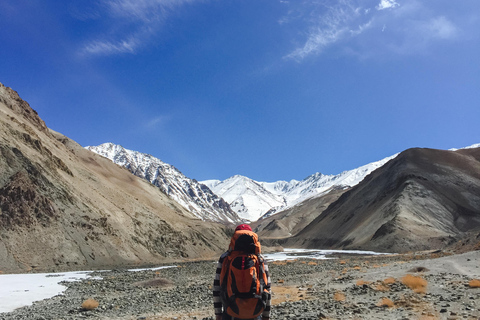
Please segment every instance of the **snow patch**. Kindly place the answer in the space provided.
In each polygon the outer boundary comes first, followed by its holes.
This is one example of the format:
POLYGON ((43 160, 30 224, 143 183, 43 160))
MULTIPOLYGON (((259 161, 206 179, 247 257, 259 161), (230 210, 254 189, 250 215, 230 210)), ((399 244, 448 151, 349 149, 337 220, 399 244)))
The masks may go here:
POLYGON ((70 282, 90 278, 90 272, 85 272, 48 273, 30 274, 12 274, 0 275, 0 313, 5 312, 10 312, 18 308, 31 305, 33 302, 43 300, 63 293, 67 288, 59 282, 65 281, 70 282))
POLYGON ((381 253, 370 251, 348 250, 329 250, 307 249, 285 249, 281 252, 272 253, 263 255, 267 261, 278 261, 293 260, 301 258, 307 258, 320 260, 329 259, 333 259, 327 256, 334 254, 347 254, 370 255, 389 255, 392 253, 381 253))

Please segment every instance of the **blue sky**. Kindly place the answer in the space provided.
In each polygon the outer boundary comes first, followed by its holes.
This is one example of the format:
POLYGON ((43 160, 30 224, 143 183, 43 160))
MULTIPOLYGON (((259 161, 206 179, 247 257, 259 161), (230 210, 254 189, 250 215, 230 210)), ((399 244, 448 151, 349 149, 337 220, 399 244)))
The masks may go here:
POLYGON ((426 147, 443 149, 468 146, 480 141, 480 0, 441 0, 429 1, 407 0, 235 0, 95 0, 89 1, 59 0, 1 0, 0 5, 0 82, 16 90, 44 119, 49 127, 66 135, 84 146, 112 142, 130 149, 151 154, 175 166, 187 176, 198 180, 225 179, 238 173, 259 181, 300 180, 313 173, 337 174, 383 158, 411 147, 426 147))

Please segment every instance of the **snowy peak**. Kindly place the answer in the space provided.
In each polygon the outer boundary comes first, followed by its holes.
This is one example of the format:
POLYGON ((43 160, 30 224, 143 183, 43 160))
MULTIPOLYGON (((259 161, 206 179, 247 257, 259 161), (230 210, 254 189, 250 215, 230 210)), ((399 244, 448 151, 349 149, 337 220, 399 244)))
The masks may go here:
POLYGON ((201 181, 206 185, 215 193, 227 201, 233 210, 237 212, 240 217, 252 221, 256 221, 268 212, 269 215, 294 206, 308 199, 320 196, 329 192, 334 189, 351 187, 357 184, 365 178, 370 173, 398 155, 396 154, 381 160, 365 165, 356 169, 345 171, 337 175, 326 175, 319 173, 313 174, 300 181, 294 180, 288 181, 266 182, 258 182, 243 176, 236 175, 223 181, 215 180, 201 181))
MULTIPOLYGON (((127 168, 133 173, 151 182, 201 219, 228 222, 236 222, 242 219, 251 221, 255 221, 261 218, 266 214, 271 215, 277 212, 293 207, 306 200, 324 195, 336 189, 353 187, 358 184, 369 174, 397 156, 397 154, 336 175, 313 174, 300 181, 295 180, 270 182, 259 182, 244 176, 236 175, 223 181, 217 180, 208 180, 200 182, 187 178, 174 167, 150 155, 125 149, 109 142, 100 146, 87 148, 108 158, 118 164, 127 168)), ((479 143, 463 149, 480 147, 479 143)))
POLYGON ((166 163, 148 154, 138 152, 126 149, 119 145, 111 143, 106 143, 94 147, 90 146, 85 148, 113 161, 115 163, 126 168, 135 175, 144 179, 156 186, 166 194, 192 213, 195 217, 205 220, 228 223, 235 223, 241 220, 237 214, 232 210, 227 202, 212 192, 209 188, 193 179, 188 178, 173 166, 166 163))
POLYGON ((262 186, 262 184, 243 176, 237 175, 222 181, 215 180, 203 181, 202 183, 208 186, 215 193, 224 195, 223 199, 228 202, 233 210, 242 218, 251 221, 255 221, 264 213, 275 207, 285 206, 285 200, 283 196, 272 193, 262 186))

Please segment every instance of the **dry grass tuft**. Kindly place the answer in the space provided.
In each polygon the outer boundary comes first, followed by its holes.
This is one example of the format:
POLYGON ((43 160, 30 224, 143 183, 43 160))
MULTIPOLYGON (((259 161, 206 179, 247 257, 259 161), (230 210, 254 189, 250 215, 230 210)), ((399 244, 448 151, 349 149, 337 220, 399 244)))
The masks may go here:
POLYGON ((408 274, 402 278, 401 281, 402 283, 411 289, 416 293, 426 293, 427 285, 428 284, 426 280, 420 277, 415 276, 408 274))
POLYGON ((280 303, 287 302, 293 302, 301 300, 308 299, 308 297, 304 297, 303 293, 305 293, 295 286, 274 286, 272 289, 272 305, 276 305, 280 303))
POLYGON ((346 299, 346 297, 344 293, 340 292, 336 292, 334 295, 334 300, 340 302, 344 302, 346 299))
POLYGON ((89 298, 82 303, 81 307, 85 310, 92 310, 96 309, 99 305, 99 302, 93 299, 89 298))
POLYGON ((288 263, 284 261, 274 261, 273 264, 276 265, 285 265, 288 263))
POLYGON ((317 262, 311 261, 312 262, 308 262, 308 265, 317 265, 317 262))
POLYGON ((377 283, 374 289, 378 291, 385 292, 390 290, 390 288, 389 287, 382 283, 377 283))
POLYGON ((356 285, 358 286, 369 285, 371 282, 363 280, 364 279, 360 279, 356 281, 356 285))
POLYGON ((390 308, 394 307, 394 305, 393 301, 387 298, 382 298, 377 304, 377 306, 382 307, 386 307, 390 308))
POLYGON ((277 283, 283 284, 285 281, 283 279, 279 279, 278 281, 277 279, 277 283))
POLYGON ((339 263, 342 265, 346 264, 347 262, 345 260, 341 260, 339 263))
POLYGON ((478 279, 474 279, 469 282, 469 287, 472 288, 480 288, 480 280, 478 279))
POLYGON ((390 278, 385 278, 387 279, 383 280, 383 283, 387 285, 390 284, 394 284, 396 282, 395 278, 391 277, 388 277, 390 278))

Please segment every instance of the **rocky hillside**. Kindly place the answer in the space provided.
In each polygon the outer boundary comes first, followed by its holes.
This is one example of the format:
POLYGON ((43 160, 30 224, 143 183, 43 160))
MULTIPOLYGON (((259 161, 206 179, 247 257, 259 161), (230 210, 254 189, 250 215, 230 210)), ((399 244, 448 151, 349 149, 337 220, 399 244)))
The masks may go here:
POLYGON ((306 200, 290 208, 275 214, 269 216, 252 223, 252 226, 257 233, 262 239, 273 238, 272 239, 289 237, 295 235, 301 231, 324 211, 329 205, 335 201, 345 192, 350 188, 335 187, 321 195, 317 197, 306 200))
POLYGON ((87 149, 105 157, 117 164, 126 168, 135 175, 148 181, 154 185, 200 219, 208 221, 222 222, 228 224, 234 223, 239 223, 241 220, 237 214, 232 210, 227 202, 212 192, 207 186, 185 176, 179 170, 172 166, 151 155, 126 149, 121 146, 110 143, 105 143, 101 145, 86 147, 87 149))
POLYGON ((447 151, 428 149, 410 149, 403 152, 397 157, 365 178, 360 184, 345 193, 305 228, 287 241, 288 245, 314 248, 352 248, 392 252, 402 252, 443 247, 464 237, 468 231, 480 230, 480 147, 453 151, 447 151))
POLYGON ((195 258, 209 256, 225 248, 228 239, 221 225, 203 222, 148 182, 134 176, 127 170, 96 154, 87 150, 68 138, 49 129, 35 111, 12 90, 0 84, 0 271, 5 272, 27 271, 33 269, 79 269, 112 266, 135 265, 164 262, 181 258, 195 258))

